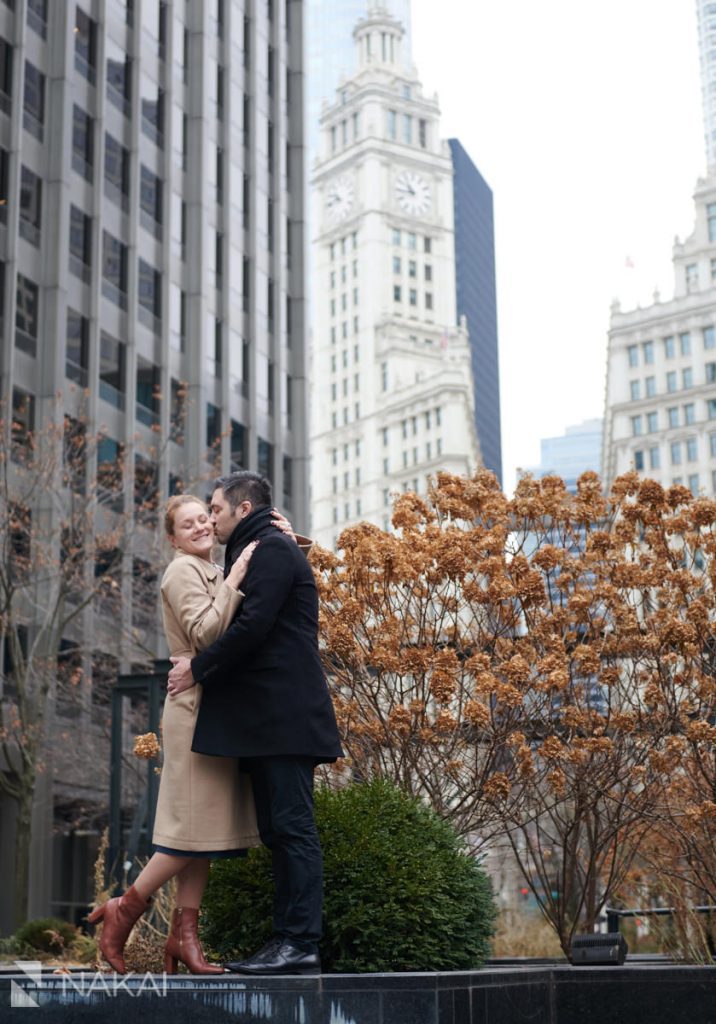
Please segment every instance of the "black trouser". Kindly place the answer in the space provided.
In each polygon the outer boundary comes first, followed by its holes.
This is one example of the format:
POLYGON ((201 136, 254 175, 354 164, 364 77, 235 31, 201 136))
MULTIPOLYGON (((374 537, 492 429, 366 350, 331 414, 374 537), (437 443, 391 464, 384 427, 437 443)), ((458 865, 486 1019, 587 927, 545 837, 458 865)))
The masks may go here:
POLYGON ((290 939, 307 952, 315 951, 322 932, 322 909, 323 883, 322 854, 313 811, 313 786, 314 762, 313 758, 275 757, 247 758, 243 763, 251 778, 261 841, 271 850, 275 891, 274 906, 274 933, 290 939))

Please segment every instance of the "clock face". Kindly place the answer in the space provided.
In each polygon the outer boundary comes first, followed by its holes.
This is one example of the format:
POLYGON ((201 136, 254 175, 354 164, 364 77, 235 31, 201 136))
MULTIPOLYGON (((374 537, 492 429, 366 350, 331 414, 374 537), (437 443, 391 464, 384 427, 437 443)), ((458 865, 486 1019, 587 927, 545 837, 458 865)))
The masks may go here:
POLYGON ((354 195, 354 187, 352 179, 345 175, 335 180, 328 185, 325 202, 326 213, 330 222, 337 223, 344 219, 350 212, 353 205, 354 195))
POLYGON ((405 170, 396 176, 395 187, 395 193, 398 204, 404 212, 415 216, 425 214, 431 205, 431 191, 428 182, 417 173, 405 170))

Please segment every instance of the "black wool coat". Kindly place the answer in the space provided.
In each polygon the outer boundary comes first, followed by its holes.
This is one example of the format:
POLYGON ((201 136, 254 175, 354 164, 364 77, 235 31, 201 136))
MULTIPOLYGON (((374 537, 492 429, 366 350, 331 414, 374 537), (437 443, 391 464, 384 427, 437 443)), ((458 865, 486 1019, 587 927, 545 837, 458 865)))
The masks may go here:
POLYGON ((193 678, 204 686, 191 750, 204 754, 247 758, 263 756, 302 756, 315 758, 316 763, 333 761, 343 755, 335 715, 322 667, 318 645, 318 597, 312 570, 298 545, 271 524, 271 509, 260 507, 238 525, 228 542, 226 554, 226 574, 247 543, 259 538, 241 588, 245 596, 233 622, 219 639, 191 660, 193 678))

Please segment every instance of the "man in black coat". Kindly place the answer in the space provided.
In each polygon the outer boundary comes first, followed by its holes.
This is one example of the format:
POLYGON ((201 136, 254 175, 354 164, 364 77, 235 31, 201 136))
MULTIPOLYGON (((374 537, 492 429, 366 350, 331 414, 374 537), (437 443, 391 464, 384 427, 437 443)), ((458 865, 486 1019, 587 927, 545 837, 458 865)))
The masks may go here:
POLYGON ((204 689, 191 749, 202 754, 238 757, 251 776, 261 839, 271 849, 275 890, 273 939, 251 959, 228 964, 229 969, 246 974, 316 973, 321 969, 318 954, 322 913, 322 856, 313 813, 313 774, 316 763, 335 761, 342 753, 335 716, 322 668, 318 646, 318 598, 312 571, 298 545, 272 526, 270 483, 256 473, 243 471, 217 480, 211 502, 211 518, 219 542, 227 544, 225 574, 249 542, 258 540, 241 590, 246 594, 235 619, 223 635, 197 657, 175 659, 168 686, 170 696, 200 681, 204 689))

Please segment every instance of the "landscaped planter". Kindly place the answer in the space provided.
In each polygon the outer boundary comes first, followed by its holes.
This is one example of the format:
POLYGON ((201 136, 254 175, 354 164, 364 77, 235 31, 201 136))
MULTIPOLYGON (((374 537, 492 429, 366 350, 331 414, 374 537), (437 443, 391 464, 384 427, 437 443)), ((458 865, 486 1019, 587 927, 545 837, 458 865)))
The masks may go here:
POLYGON ((66 977, 44 973, 39 986, 22 972, 0 972, 0 1021, 27 1021, 25 1007, 10 1009, 13 981, 16 1006, 23 992, 37 1004, 41 1013, 30 1019, 39 1020, 43 1012, 55 1024, 82 1022, 126 1024, 130 1016, 157 1024, 220 1024, 231 1021, 240 1024, 492 1024, 680 1024, 716 1024, 716 967, 633 963, 620 967, 574 968, 570 966, 542 964, 487 968, 473 972, 394 974, 326 975, 320 977, 247 979, 232 975, 216 978, 147 976, 124 979, 78 972, 66 977))

